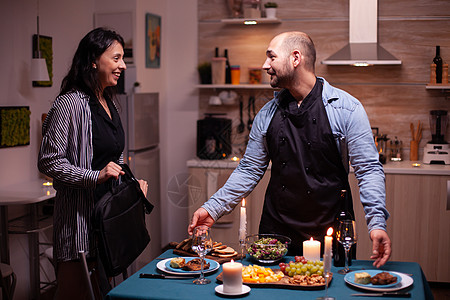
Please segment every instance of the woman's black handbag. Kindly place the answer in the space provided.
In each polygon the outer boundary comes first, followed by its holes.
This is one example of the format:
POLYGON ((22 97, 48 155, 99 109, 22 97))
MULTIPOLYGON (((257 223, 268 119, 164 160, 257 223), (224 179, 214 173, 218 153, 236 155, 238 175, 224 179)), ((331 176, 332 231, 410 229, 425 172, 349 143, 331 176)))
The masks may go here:
POLYGON ((107 276, 116 276, 126 271, 127 267, 139 256, 151 240, 145 224, 145 214, 150 214, 153 208, 153 206, 146 198, 140 188, 139 183, 133 175, 127 164, 121 165, 125 175, 120 176, 120 183, 109 191, 95 204, 94 213, 94 224, 98 239, 100 257, 105 269, 107 276))

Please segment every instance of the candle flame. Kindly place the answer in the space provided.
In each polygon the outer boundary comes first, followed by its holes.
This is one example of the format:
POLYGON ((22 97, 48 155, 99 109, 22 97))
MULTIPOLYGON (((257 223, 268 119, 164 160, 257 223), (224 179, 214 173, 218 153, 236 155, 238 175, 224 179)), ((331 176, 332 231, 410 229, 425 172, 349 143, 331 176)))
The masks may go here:
POLYGON ((312 238, 311 236, 310 241, 313 241, 313 237, 312 238))
POLYGON ((333 229, 331 226, 327 231, 327 236, 331 236, 333 233, 333 229))
POLYGON ((234 263, 234 260, 232 258, 231 263, 234 263))
POLYGON ((243 198, 242 203, 242 207, 245 207, 246 202, 245 198, 243 198))

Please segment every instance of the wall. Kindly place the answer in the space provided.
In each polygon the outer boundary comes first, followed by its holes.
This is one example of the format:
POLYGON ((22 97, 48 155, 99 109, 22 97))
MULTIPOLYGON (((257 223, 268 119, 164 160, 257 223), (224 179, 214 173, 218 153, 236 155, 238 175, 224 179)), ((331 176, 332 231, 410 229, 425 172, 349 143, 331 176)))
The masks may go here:
MULTIPOLYGON (((395 56, 402 61, 402 66, 377 66, 362 68, 346 66, 327 66, 319 63, 348 43, 348 0, 328 0, 319 2, 302 0, 279 0, 277 14, 283 23, 277 24, 263 24, 255 26, 227 25, 219 21, 230 16, 226 1, 214 0, 199 0, 199 62, 210 60, 213 55, 214 47, 219 47, 222 54, 224 48, 228 48, 231 64, 241 65, 241 82, 248 82, 247 67, 262 66, 265 59, 265 51, 269 42, 276 34, 286 31, 297 30, 306 32, 311 36, 315 44, 317 53, 316 74, 325 77, 330 83, 351 93, 362 102, 368 114, 372 126, 377 127, 391 139, 397 136, 404 144, 404 158, 409 159, 410 121, 416 126, 419 119, 424 125, 423 137, 420 146, 419 158, 422 158, 423 148, 431 138, 429 120, 429 111, 435 109, 450 109, 450 102, 440 90, 425 90, 430 74, 430 64, 435 54, 435 45, 441 45, 441 55, 446 62, 450 62, 450 2, 442 0, 433 1, 419 0, 410 1, 402 0, 378 0, 378 42, 395 56)), ((216 107, 208 105, 208 96, 220 91, 201 90, 199 116, 206 112, 226 113, 233 121, 233 133, 238 123, 238 105, 216 107)), ((262 92, 242 91, 244 102, 244 121, 246 122, 246 110, 247 98, 251 93, 257 97, 257 107, 261 107, 270 97, 271 92, 262 92)), ((241 147, 245 137, 234 135, 235 150, 241 147)), ((447 141, 450 134, 447 129, 447 141)))
MULTIPOLYGON (((187 215, 185 191, 181 190, 179 197, 172 201, 168 197, 167 185, 178 175, 187 174, 186 161, 195 156, 195 123, 198 113, 198 97, 194 88, 196 77, 195 69, 197 53, 197 0, 182 1, 178 0, 160 1, 155 0, 147 1, 142 0, 130 1, 81 0, 75 2, 51 0, 39 0, 40 24, 40 34, 53 37, 53 86, 48 88, 33 88, 29 77, 32 49, 31 37, 36 33, 36 1, 15 0, 15 1, 0 1, 0 34, 2 38, 0 54, 3 59, 0 77, 0 106, 30 106, 31 114, 31 141, 29 146, 0 149, 0 163, 2 167, 0 174, 0 187, 40 178, 36 165, 41 133, 41 114, 48 111, 59 90, 60 83, 68 68, 79 41, 93 26, 94 12, 113 12, 132 11, 135 22, 135 52, 137 71, 137 80, 142 83, 142 92, 159 92, 161 97, 161 154, 163 218, 163 245, 173 240, 178 240, 186 236, 187 215), (162 17, 162 60, 160 69, 145 69, 145 16, 146 12, 157 14, 162 17), (185 199, 178 203, 178 198, 185 199)), ((25 236, 11 236, 11 263, 18 277, 15 299, 27 299, 29 292, 28 241, 25 236)), ((16 213, 16 209, 10 209, 10 214, 16 213)))

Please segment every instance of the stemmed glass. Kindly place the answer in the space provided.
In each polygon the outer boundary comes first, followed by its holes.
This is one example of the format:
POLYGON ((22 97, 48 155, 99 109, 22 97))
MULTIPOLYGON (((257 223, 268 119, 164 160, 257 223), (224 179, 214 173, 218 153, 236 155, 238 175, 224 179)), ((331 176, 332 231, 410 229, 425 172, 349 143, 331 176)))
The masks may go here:
POLYGON ((198 254, 201 259, 201 276, 197 279, 192 282, 195 284, 200 284, 198 285, 208 284, 212 281, 204 277, 203 269, 204 267, 204 258, 208 252, 212 250, 213 241, 212 240, 210 228, 207 226, 201 225, 203 226, 198 226, 194 228, 193 232, 192 243, 192 249, 198 254))
POLYGON ((339 274, 346 274, 350 272, 349 265, 349 258, 351 246, 356 243, 357 239, 356 229, 355 225, 355 221, 351 220, 344 220, 340 221, 338 229, 336 233, 337 240, 343 245, 345 252, 345 268, 338 271, 339 274))

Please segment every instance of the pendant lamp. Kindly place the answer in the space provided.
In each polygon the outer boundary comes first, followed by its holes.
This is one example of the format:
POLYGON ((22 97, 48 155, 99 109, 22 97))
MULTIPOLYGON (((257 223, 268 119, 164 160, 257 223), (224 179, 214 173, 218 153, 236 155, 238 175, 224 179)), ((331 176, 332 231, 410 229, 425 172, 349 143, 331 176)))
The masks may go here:
POLYGON ((35 50, 33 53, 33 57, 31 63, 31 77, 32 81, 50 81, 46 62, 45 58, 41 58, 39 35, 39 1, 37 1, 37 37, 36 41, 35 50))

